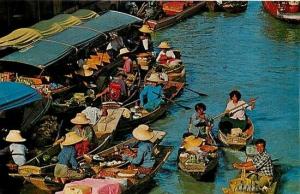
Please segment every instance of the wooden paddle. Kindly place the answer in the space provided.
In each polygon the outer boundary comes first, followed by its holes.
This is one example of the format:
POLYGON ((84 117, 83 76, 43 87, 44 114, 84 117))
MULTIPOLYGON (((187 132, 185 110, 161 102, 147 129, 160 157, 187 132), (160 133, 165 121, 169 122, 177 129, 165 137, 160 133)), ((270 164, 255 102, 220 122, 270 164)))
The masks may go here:
POLYGON ((192 108, 182 105, 179 103, 173 100, 166 97, 160 95, 160 94, 153 92, 153 93, 162 98, 179 106, 180 107, 184 108, 185 110, 189 110, 192 108))
POLYGON ((218 115, 214 117, 213 116, 213 120, 214 120, 225 115, 226 114, 243 106, 247 104, 249 104, 255 102, 258 98, 259 97, 255 98, 251 100, 250 99, 248 103, 246 102, 239 105, 229 110, 227 111, 229 112, 223 112, 218 115))
POLYGON ((192 89, 185 87, 185 89, 197 94, 200 96, 209 96, 207 94, 203 93, 201 93, 192 89))

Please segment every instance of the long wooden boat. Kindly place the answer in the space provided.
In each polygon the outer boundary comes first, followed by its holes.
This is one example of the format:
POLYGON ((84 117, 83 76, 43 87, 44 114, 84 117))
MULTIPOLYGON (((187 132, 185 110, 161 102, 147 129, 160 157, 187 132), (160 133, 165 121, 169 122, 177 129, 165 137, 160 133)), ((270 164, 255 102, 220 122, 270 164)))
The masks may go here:
POLYGON ((275 164, 274 167, 274 175, 272 184, 268 187, 267 191, 262 191, 256 183, 257 182, 250 180, 252 179, 247 178, 245 172, 241 171, 240 172, 237 176, 237 177, 231 180, 230 179, 229 186, 226 188, 222 189, 224 194, 276 194, 278 189, 279 184, 281 175, 281 167, 279 164, 275 164))
POLYGON ((221 6, 223 10, 224 10, 229 13, 240 13, 246 11, 248 5, 248 1, 227 1, 223 2, 221 6))
MULTIPOLYGON (((32 175, 24 176, 25 180, 42 190, 49 191, 56 191, 61 190, 64 186, 64 184, 58 183, 53 181, 53 176, 54 166, 51 166, 53 167, 47 169, 47 171, 43 171, 42 173, 32 175)), ((94 152, 89 154, 92 156, 93 154, 93 158, 98 157, 102 157, 116 152, 116 150, 120 150, 130 145, 134 145, 138 143, 139 142, 135 138, 131 138, 131 139, 114 146, 103 151, 92 151, 94 152)), ((162 140, 166 135, 166 133, 167 132, 154 130, 154 136, 150 141, 154 144, 155 148, 162 140)), ((165 160, 159 161, 162 162, 158 164, 151 174, 151 179, 159 169, 160 167, 165 161, 171 152, 171 148, 163 151, 170 151, 168 152, 160 152, 166 154, 165 156, 165 160)), ((81 158, 80 162, 85 162, 85 160, 81 158)), ((147 180, 149 180, 145 178, 143 182, 147 180)), ((99 165, 99 160, 98 163, 99 165)))
MULTIPOLYGON (((179 82, 183 82, 181 83, 185 82, 186 73, 185 69, 185 65, 183 64, 182 64, 177 67, 173 69, 166 69, 165 72, 166 73, 168 77, 168 81, 179 82)), ((152 69, 148 71, 149 72, 145 75, 144 80, 145 83, 146 81, 146 79, 149 78, 152 73, 155 73, 155 68, 152 68, 152 69)))
POLYGON ((218 133, 218 138, 222 144, 226 147, 236 150, 240 150, 244 148, 248 144, 252 141, 254 133, 254 126, 250 118, 248 118, 247 121, 247 129, 242 133, 238 135, 227 134, 223 133, 219 128, 218 133))
POLYGON ((147 20, 146 22, 150 27, 152 30, 157 31, 168 27, 177 23, 182 20, 191 16, 195 14, 201 10, 204 9, 206 3, 204 2, 195 2, 194 5, 191 6, 187 8, 181 12, 173 16, 165 17, 161 19, 157 20, 147 20))
MULTIPOLYGON (((165 114, 165 113, 171 104, 171 102, 167 101, 166 103, 161 105, 153 111, 149 112, 140 107, 137 111, 138 115, 139 113, 138 117, 132 116, 131 118, 127 119, 121 118, 121 119, 117 128, 118 132, 131 132, 129 131, 140 124, 148 124, 155 121, 156 120, 165 114)), ((165 83, 164 88, 164 93, 168 93, 167 97, 172 100, 173 99, 180 94, 184 87, 184 83, 178 82, 172 82, 170 81, 165 83)), ((131 109, 135 109, 135 103, 132 103, 125 105, 126 108, 131 109)))
POLYGON ((193 177, 197 180, 207 180, 211 178, 214 174, 217 168, 218 164, 218 158, 217 147, 209 145, 202 145, 204 146, 200 146, 201 153, 202 153, 204 157, 198 159, 196 154, 185 150, 184 148, 179 149, 178 156, 178 168, 182 171, 188 174, 193 177))
POLYGON ((280 20, 281 20, 293 23, 300 23, 300 2, 296 1, 262 1, 262 4, 266 12, 267 12, 274 17, 280 20))

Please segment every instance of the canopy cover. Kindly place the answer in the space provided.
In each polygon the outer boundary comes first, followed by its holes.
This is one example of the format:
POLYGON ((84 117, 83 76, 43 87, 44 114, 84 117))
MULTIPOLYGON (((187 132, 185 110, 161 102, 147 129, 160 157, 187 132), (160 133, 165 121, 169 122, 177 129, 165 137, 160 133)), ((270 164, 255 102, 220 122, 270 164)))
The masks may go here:
POLYGON ((0 111, 3 111, 15 108, 34 102, 42 99, 41 93, 40 95, 37 90, 34 89, 29 86, 20 83, 12 82, 0 82, 0 111))

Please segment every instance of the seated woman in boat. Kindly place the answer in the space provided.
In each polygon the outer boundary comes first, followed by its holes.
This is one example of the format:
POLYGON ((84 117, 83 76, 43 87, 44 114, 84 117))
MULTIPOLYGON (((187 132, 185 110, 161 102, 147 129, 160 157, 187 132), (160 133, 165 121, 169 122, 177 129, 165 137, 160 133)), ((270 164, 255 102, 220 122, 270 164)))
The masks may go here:
POLYGON ((68 180, 80 179, 84 178, 84 176, 82 172, 79 168, 78 162, 76 160, 76 155, 75 144, 77 144, 82 141, 83 141, 83 138, 78 135, 74 132, 71 132, 67 133, 64 140, 61 144, 63 147, 61 151, 58 156, 58 162, 55 167, 54 171, 54 175, 56 179, 57 182, 64 183, 68 180))
POLYGON ((271 157, 266 151, 266 141, 263 139, 257 139, 255 143, 256 149, 258 153, 254 157, 252 161, 250 161, 239 163, 233 163, 233 167, 237 169, 249 171, 255 171, 255 174, 252 174, 249 178, 253 180, 258 181, 258 185, 259 185, 261 189, 266 191, 271 184, 273 179, 273 166, 272 162, 271 157))
POLYGON ((75 126, 70 130, 73 131, 79 136, 83 138, 83 140, 79 143, 75 145, 75 148, 78 156, 80 156, 89 152, 91 144, 93 144, 94 133, 93 129, 90 124, 90 120, 88 119, 84 113, 78 113, 75 115, 77 116, 72 119, 71 118, 71 123, 75 124, 75 126))
POLYGON ((137 52, 141 52, 150 51, 152 50, 152 44, 151 37, 150 33, 154 32, 151 30, 150 29, 148 25, 144 24, 140 29, 139 27, 139 31, 142 33, 139 37, 139 45, 137 49, 137 52))
POLYGON ((141 106, 148 111, 151 112, 161 105, 164 101, 162 100, 163 94, 163 90, 161 85, 160 84, 162 81, 155 72, 154 74, 153 72, 147 80, 147 84, 140 93, 139 100, 140 98, 140 106, 141 106))
POLYGON ((166 41, 162 42, 161 42, 159 46, 157 47, 161 49, 161 50, 157 58, 156 57, 156 62, 162 65, 166 65, 166 66, 171 63, 170 62, 175 60, 176 57, 168 42, 164 42, 166 41))
POLYGON ((122 68, 118 68, 119 70, 124 72, 126 74, 131 74, 133 71, 133 62, 131 58, 129 57, 130 51, 126 48, 122 48, 120 51, 120 52, 119 56, 123 58, 124 63, 122 68))
POLYGON ((129 156, 124 154, 122 155, 122 159, 130 162, 132 166, 128 167, 131 168, 138 168, 139 175, 140 174, 146 174, 150 173, 155 163, 155 160, 153 156, 153 143, 149 141, 154 137, 154 133, 153 132, 149 127, 149 126, 142 124, 135 128, 132 133, 134 137, 138 140, 139 140, 137 152, 135 157, 129 156))
POLYGON ((28 153, 28 150, 25 145, 21 144, 27 140, 21 136, 21 131, 19 130, 10 130, 8 134, 5 139, 5 141, 11 143, 10 145, 0 150, 0 155, 6 156, 4 155, 10 155, 15 165, 21 166, 25 164, 26 162, 26 153, 28 153))
POLYGON ((191 120, 191 124, 189 128, 189 133, 190 133, 198 137, 207 138, 207 134, 209 133, 212 128, 213 124, 213 120, 208 116, 206 114, 206 105, 202 103, 197 103, 195 106, 195 110, 196 112, 192 115, 191 120))
POLYGON ((220 126, 220 130, 224 132, 225 133, 230 133, 231 128, 239 128, 243 130, 243 132, 246 128, 247 122, 245 113, 245 109, 252 110, 253 110, 255 105, 255 101, 254 99, 250 100, 250 105, 248 105, 245 101, 241 100, 241 94, 238 90, 234 90, 230 92, 229 97, 230 95, 230 100, 227 105, 225 111, 227 115, 221 119, 220 126))

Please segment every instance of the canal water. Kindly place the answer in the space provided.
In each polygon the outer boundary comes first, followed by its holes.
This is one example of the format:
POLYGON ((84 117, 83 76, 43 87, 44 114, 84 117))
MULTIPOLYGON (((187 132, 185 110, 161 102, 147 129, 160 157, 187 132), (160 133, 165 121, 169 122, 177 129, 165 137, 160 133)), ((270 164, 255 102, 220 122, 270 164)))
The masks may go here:
MULTIPOLYGON (((242 99, 257 98, 256 106, 254 110, 248 113, 252 119, 255 126, 255 138, 264 138, 267 142, 267 150, 282 167, 282 176, 279 190, 279 194, 289 194, 300 193, 300 189, 299 114, 299 78, 300 56, 300 26, 292 25, 276 20, 264 12, 260 2, 250 2, 247 11, 241 14, 211 13, 206 12, 195 16, 170 28, 156 33, 153 38, 156 46, 160 41, 167 40, 173 47, 181 50, 183 60, 186 65, 188 87, 208 95, 208 97, 199 96, 186 90, 177 101, 186 106, 194 107, 195 103, 202 102, 207 105, 207 114, 214 116, 223 111, 228 99, 228 93, 234 89, 238 89, 242 94, 242 99)), ((222 193, 222 188, 228 185, 230 179, 239 173, 231 167, 231 163, 243 159, 241 153, 224 151, 220 152, 221 156, 214 182, 198 182, 178 170, 176 163, 177 151, 181 141, 181 137, 187 127, 188 121, 194 110, 185 110, 180 107, 173 105, 164 118, 152 124, 154 128, 165 130, 168 134, 162 144, 174 146, 174 151, 159 173, 155 177, 155 183, 149 193, 154 194, 217 194, 222 193)), ((39 191, 26 188, 22 193, 44 193, 39 191)))

